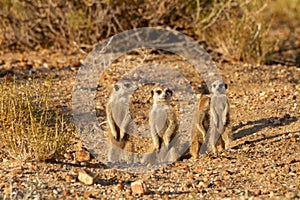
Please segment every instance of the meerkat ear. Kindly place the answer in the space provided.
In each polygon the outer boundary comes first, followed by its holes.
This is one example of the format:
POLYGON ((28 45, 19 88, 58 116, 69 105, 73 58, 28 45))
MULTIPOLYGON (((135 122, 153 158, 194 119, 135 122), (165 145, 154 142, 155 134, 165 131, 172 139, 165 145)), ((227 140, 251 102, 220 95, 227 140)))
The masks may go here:
POLYGON ((151 91, 151 97, 155 96, 154 95, 154 91, 152 89, 151 91))

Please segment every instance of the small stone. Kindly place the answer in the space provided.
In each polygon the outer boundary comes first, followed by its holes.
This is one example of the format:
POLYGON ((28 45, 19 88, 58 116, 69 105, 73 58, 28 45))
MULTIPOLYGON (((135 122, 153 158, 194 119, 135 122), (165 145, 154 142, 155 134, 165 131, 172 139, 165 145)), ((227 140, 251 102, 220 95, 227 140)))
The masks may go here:
POLYGON ((151 169, 152 166, 150 162, 147 166, 147 169, 151 169))
POLYGON ((69 182, 76 182, 76 178, 78 177, 71 175, 66 175, 65 178, 66 181, 69 182))
POLYGON ((71 194, 69 190, 63 190, 63 196, 70 196, 71 194))
POLYGON ((11 195, 12 191, 12 188, 10 187, 6 187, 8 188, 4 188, 4 194, 9 195, 11 195))
POLYGON ((275 198, 275 195, 273 191, 271 191, 269 195, 270 198, 275 198))
POLYGON ((292 199, 296 197, 296 193, 292 192, 287 192, 285 195, 286 198, 288 199, 292 199))
POLYGON ((133 198, 132 193, 131 195, 131 190, 130 189, 126 189, 125 194, 126 199, 130 199, 133 198))
POLYGON ((11 175, 15 176, 21 174, 23 171, 20 169, 15 169, 10 172, 11 174, 11 175))
POLYGON ((83 197, 86 199, 91 198, 93 196, 92 193, 86 192, 85 192, 83 197))
POLYGON ((210 180, 206 177, 204 177, 203 180, 203 182, 208 182, 210 180))
POLYGON ((161 191, 157 190, 155 190, 154 193, 160 195, 161 193, 161 191))
POLYGON ((79 162, 81 162, 90 161, 91 157, 90 158, 90 153, 87 151, 82 149, 82 150, 77 151, 76 153, 76 157, 79 162))
POLYGON ((82 170, 81 169, 78 173, 78 180, 82 182, 87 185, 91 185, 94 184, 95 178, 92 174, 87 172, 88 171, 82 170))
POLYGON ((136 194, 143 195, 147 192, 147 190, 146 186, 142 180, 139 180, 131 183, 131 189, 134 196, 136 194))
POLYGON ((116 187, 117 190, 120 191, 124 189, 124 185, 123 187, 122 183, 118 183, 116 187))
POLYGON ((200 167, 196 167, 195 170, 195 172, 200 173, 202 173, 202 168, 200 167))
POLYGON ((259 190, 255 190, 254 193, 256 195, 261 195, 261 190, 257 189, 259 190))
POLYGON ((293 137, 289 139, 291 140, 290 141, 294 143, 295 142, 297 141, 295 137, 293 137))
POLYGON ((198 185, 200 187, 206 188, 207 186, 207 184, 202 181, 200 181, 198 185))

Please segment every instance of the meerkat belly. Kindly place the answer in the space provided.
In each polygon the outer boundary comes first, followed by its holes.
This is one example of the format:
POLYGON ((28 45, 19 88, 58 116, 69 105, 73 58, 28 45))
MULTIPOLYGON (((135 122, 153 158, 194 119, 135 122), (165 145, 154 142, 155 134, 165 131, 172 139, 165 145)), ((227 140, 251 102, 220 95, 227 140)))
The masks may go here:
POLYGON ((161 138, 167 127, 166 124, 168 123, 167 121, 168 115, 168 111, 162 106, 157 105, 157 106, 154 107, 151 112, 150 117, 154 125, 155 131, 161 138))

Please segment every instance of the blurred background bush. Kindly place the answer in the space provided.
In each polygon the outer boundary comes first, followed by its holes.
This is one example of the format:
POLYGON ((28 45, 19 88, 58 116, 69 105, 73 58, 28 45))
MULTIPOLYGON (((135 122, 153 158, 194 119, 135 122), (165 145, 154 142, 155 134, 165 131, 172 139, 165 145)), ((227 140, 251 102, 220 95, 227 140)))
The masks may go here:
MULTIPOLYGON (((1 0, 0 5, 0 50, 18 51, 37 50, 41 48, 69 49, 74 48, 74 44, 82 50, 90 51, 94 45, 101 40, 120 32, 134 28, 153 26, 168 28, 180 31, 199 41, 215 58, 220 57, 224 60, 253 62, 260 63, 277 63, 275 54, 284 50, 294 48, 299 48, 300 44, 299 38, 293 39, 293 35, 297 35, 300 18, 300 0, 196 0, 35 0, 1 0)), ((298 54, 290 59, 296 64, 298 54)))

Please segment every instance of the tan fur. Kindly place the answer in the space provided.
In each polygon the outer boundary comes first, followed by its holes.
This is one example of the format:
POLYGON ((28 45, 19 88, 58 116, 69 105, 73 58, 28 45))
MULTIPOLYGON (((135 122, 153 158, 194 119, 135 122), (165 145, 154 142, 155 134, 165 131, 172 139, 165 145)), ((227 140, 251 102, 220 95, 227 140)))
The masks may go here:
POLYGON ((134 88, 124 84, 119 83, 114 86, 113 92, 107 104, 106 108, 106 112, 108 124, 110 129, 108 130, 107 135, 110 142, 108 153, 108 162, 124 160, 122 161, 132 162, 133 142, 133 136, 128 133, 130 129, 132 132, 133 121, 131 118, 129 111, 129 98, 130 92, 132 92, 134 88), (115 108, 112 107, 115 106, 115 108))
POLYGON ((146 162, 165 161, 175 161, 179 157, 177 147, 173 146, 171 142, 173 140, 177 133, 178 128, 178 124, 175 112, 172 108, 170 104, 170 100, 172 95, 172 91, 170 89, 158 86, 152 90, 152 95, 154 103, 151 108, 149 115, 149 120, 150 130, 152 138, 153 144, 153 151, 158 151, 158 155, 154 155, 153 153, 148 156, 146 154, 145 160, 146 162))
POLYGON ((209 124, 209 118, 210 100, 210 96, 208 95, 203 95, 200 100, 199 103, 198 110, 198 114, 196 122, 194 122, 193 126, 193 138, 192 143, 190 149, 190 153, 192 157, 192 158, 196 159, 198 156, 200 149, 201 145, 204 143, 207 130, 208 130, 209 124))
MULTIPOLYGON (((198 158, 201 146, 204 142, 208 143, 208 146, 212 148, 212 152, 215 153, 229 147, 229 145, 231 142, 231 138, 225 130, 229 123, 229 104, 228 99, 225 93, 225 84, 221 81, 215 81, 212 85, 212 95, 203 95, 200 100, 198 109, 199 113, 198 119, 194 125, 195 127, 193 133, 193 138, 190 150, 191 157, 195 159, 198 158), (220 136, 216 142, 215 140, 218 133, 220 136), (210 131, 210 134, 207 132, 210 131)), ((200 152, 203 153, 208 153, 206 152, 200 152)))

